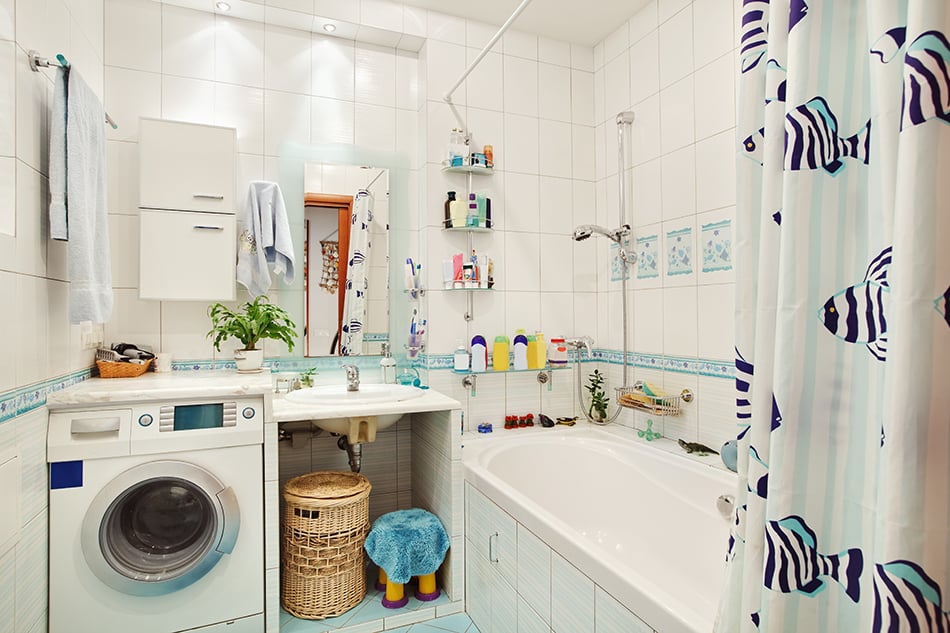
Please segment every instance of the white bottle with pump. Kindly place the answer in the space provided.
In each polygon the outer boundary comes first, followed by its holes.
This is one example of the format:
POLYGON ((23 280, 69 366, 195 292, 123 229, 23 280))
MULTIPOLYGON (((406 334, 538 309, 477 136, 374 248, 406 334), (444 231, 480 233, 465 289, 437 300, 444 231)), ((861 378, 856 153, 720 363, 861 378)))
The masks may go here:
POLYGON ((396 363, 390 352, 390 347, 388 343, 382 343, 383 358, 380 361, 381 370, 383 383, 388 384, 395 384, 396 380, 396 363))

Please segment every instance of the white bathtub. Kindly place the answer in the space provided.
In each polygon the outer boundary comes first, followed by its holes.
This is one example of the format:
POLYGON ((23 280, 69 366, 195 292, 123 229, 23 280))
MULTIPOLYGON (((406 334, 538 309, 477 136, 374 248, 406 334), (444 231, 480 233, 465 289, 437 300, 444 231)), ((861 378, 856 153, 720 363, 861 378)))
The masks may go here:
POLYGON ((598 429, 537 429, 496 433, 493 438, 465 441, 463 456, 466 480, 478 489, 659 633, 706 633, 711 632, 723 580, 723 568, 730 523, 715 509, 718 496, 735 493, 735 475, 598 429))

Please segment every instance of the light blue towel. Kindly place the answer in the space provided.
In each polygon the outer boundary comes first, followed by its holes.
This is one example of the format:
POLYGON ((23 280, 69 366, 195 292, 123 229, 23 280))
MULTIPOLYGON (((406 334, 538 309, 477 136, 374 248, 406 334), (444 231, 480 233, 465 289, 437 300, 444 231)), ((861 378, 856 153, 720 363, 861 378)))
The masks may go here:
POLYGON ((68 229, 66 199, 66 134, 67 112, 67 82, 68 68, 58 68, 54 77, 54 94, 51 108, 49 170, 50 203, 49 210, 50 238, 63 241, 68 239, 68 229))
POLYGON ((70 322, 75 324, 85 321, 104 323, 110 320, 113 302, 108 218, 106 207, 105 114, 103 106, 98 97, 74 68, 57 69, 57 75, 65 74, 65 95, 57 88, 54 98, 53 114, 58 117, 62 107, 61 98, 65 97, 65 138, 57 130, 59 120, 53 122, 50 153, 51 191, 56 208, 51 203, 51 238, 65 239, 66 222, 68 222, 68 240, 67 255, 70 286, 70 322), (61 198, 63 169, 65 173, 65 200, 61 198), (65 201, 64 210, 67 217, 62 217, 59 205, 65 201), (58 175, 53 179, 54 169, 58 175), (52 219, 55 210, 57 219, 52 219))
POLYGON ((416 508, 391 512, 379 517, 374 523, 365 543, 365 548, 371 560, 384 570, 391 582, 405 584, 414 576, 432 574, 439 568, 450 545, 449 537, 439 519, 430 512, 416 508))
POLYGON ((244 207, 238 221, 238 245, 236 279, 245 286, 253 297, 265 294, 272 284, 267 263, 273 264, 275 274, 283 274, 285 284, 293 284, 295 258, 288 218, 281 190, 277 183, 265 181, 252 181, 249 185, 244 207))

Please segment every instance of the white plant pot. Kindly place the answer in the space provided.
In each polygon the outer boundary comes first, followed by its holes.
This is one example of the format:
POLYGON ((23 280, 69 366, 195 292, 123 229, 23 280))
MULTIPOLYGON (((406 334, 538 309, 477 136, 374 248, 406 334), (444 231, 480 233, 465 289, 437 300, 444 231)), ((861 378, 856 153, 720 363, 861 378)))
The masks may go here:
POLYGON ((253 372, 260 371, 263 363, 263 350, 253 349, 255 350, 235 350, 234 356, 238 371, 243 372, 253 372))

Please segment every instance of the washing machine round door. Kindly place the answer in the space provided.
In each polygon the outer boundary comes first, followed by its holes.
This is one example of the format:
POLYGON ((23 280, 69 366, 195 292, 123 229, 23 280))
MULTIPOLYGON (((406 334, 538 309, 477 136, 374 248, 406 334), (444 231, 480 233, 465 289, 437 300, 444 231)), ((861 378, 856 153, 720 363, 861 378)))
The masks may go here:
POLYGON ((203 468, 184 462, 168 460, 151 462, 134 467, 117 476, 98 493, 84 518, 81 538, 84 557, 97 577, 112 588, 130 595, 151 596, 167 594, 191 585, 210 571, 223 555, 232 552, 239 531, 240 517, 236 496, 232 490, 203 468))

